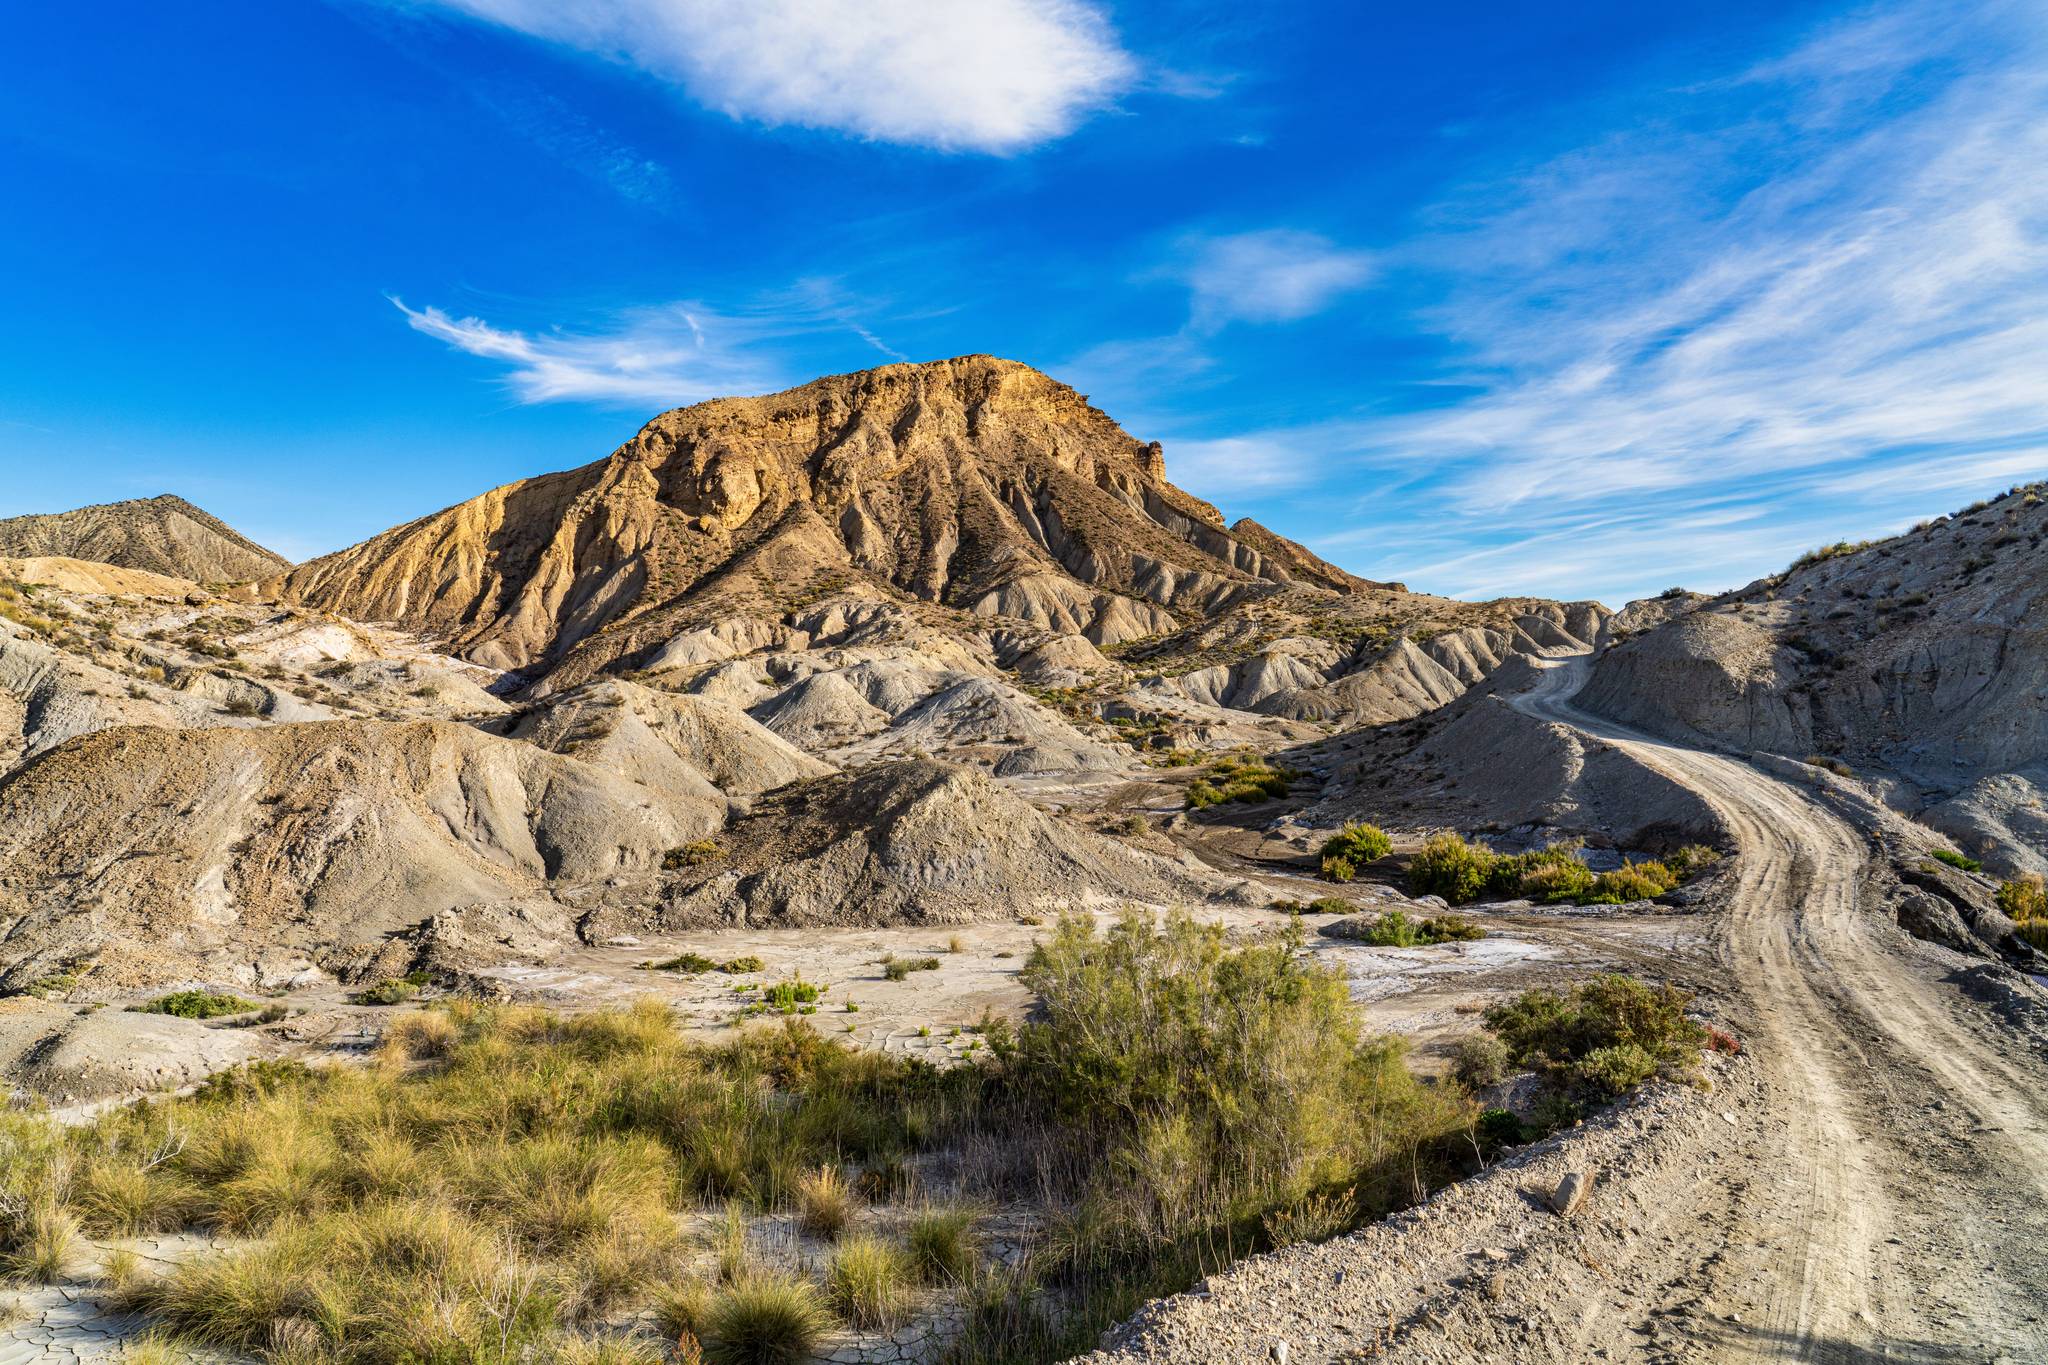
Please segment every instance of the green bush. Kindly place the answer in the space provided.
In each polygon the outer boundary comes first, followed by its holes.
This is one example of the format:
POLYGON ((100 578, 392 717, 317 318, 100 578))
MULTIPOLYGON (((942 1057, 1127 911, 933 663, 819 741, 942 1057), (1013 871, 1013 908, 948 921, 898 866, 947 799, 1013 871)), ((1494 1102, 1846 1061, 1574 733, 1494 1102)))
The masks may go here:
POLYGON ((2013 921, 2020 936, 2037 950, 2048 953, 2048 886, 2040 875, 2029 874, 2004 882, 1997 893, 1997 905, 2013 921))
POLYGON ((1453 832, 1429 837, 1409 866, 1407 876, 1409 887, 1416 895, 1438 895, 1451 904, 1465 904, 1478 898, 1487 888, 1496 858, 1490 850, 1467 842, 1453 832))
POLYGON ((259 1003, 228 994, 196 990, 169 993, 142 1004, 129 1007, 132 1012, 164 1014, 186 1019, 204 1020, 253 1012, 263 1008, 259 1003))
POLYGON ((1270 766, 1255 758, 1235 758, 1214 763, 1203 776, 1190 784, 1184 801, 1189 809, 1201 809, 1227 802, 1255 803, 1287 796, 1293 782, 1301 775, 1295 770, 1270 766))
POLYGON ((1367 823, 1353 823, 1346 826, 1323 843, 1318 851, 1321 873, 1326 879, 1342 883, 1351 881, 1359 868, 1385 857, 1391 850, 1391 839, 1382 829, 1367 823))
POLYGON ((1628 865, 1598 875, 1588 896, 1582 898, 1582 903, 1619 904, 1651 899, 1668 892, 1678 884, 1678 878, 1660 863, 1646 862, 1628 865))
POLYGON ((821 986, 799 979, 780 982, 763 987, 761 1004, 769 1011, 789 1015, 797 1013, 801 1007, 815 1004, 824 991, 821 986))
POLYGON ((1455 905, 1486 897, 1531 899, 1540 903, 1617 904, 1664 895, 1711 864, 1718 856, 1712 849, 1696 845, 1680 849, 1670 862, 1644 861, 1596 875, 1582 861, 1577 844, 1560 844, 1512 855, 1498 854, 1449 833, 1431 836, 1408 870, 1408 884, 1415 895, 1434 894, 1455 905))
POLYGON ((1617 1098, 1657 1074, 1675 1081, 1695 1078, 1707 1032, 1683 1014, 1690 997, 1669 985, 1653 986, 1626 975, 1609 973, 1581 983, 1564 994, 1542 989, 1526 991, 1510 1003, 1487 1010, 1486 1025, 1502 1041, 1513 1064, 1538 1072, 1572 1100, 1600 1102, 1617 1098))
POLYGON ((420 993, 420 984, 406 979, 387 979, 355 993, 349 997, 351 1002, 360 1005, 386 1006, 403 1003, 417 998, 420 993))
POLYGON ((1428 946, 1446 942, 1479 940, 1486 936, 1484 929, 1463 916, 1451 915, 1429 917, 1418 921, 1410 918, 1404 911, 1396 909, 1380 915, 1361 937, 1361 941, 1377 946, 1398 947, 1428 946))
POLYGON ((1948 849, 1937 849, 1930 855, 1937 860, 1959 870, 1975 873, 1981 870, 1981 863, 1962 854, 1948 849))
POLYGON ((941 964, 937 957, 909 958, 900 958, 891 956, 884 959, 882 965, 885 978, 894 981, 905 980, 911 972, 937 970, 941 964))
POLYGON ((1472 1090, 1479 1090, 1495 1084, 1505 1078, 1512 1059, 1505 1044, 1493 1034, 1483 1032, 1469 1035, 1460 1040, 1453 1054, 1452 1073, 1460 1083, 1472 1090))
POLYGON ((718 967, 719 972, 736 975, 758 973, 766 969, 763 960, 757 956, 750 955, 730 959, 718 967))
POLYGON ((719 966, 714 960, 692 951, 662 961, 643 964, 646 969, 671 971, 686 975, 694 975, 717 970, 719 966))
POLYGON ((1035 947, 1022 976, 1042 1001, 1042 1012, 1017 1037, 1015 1069, 1045 1110, 1077 1126, 1105 1151, 1089 1190, 1098 1224, 1086 1239, 1095 1247, 1169 1242, 1299 1201, 1314 1191, 1356 1183, 1381 1207, 1389 1193, 1382 1165, 1395 1150, 1413 1157, 1420 1135, 1451 1127, 1456 1100, 1418 1085, 1391 1043, 1366 1044, 1343 977, 1302 957, 1298 927, 1272 941, 1232 948, 1222 929, 1175 912, 1160 923, 1134 911, 1104 933, 1085 917, 1067 916, 1035 947))

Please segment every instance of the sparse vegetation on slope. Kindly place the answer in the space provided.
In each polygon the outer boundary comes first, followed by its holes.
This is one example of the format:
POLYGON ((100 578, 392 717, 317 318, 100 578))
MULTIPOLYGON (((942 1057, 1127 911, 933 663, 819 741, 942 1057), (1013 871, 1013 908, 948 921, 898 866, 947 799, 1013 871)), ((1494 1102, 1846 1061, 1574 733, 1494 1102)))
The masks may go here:
POLYGON ((1696 1079, 1707 1032, 1683 1012, 1691 997, 1669 985, 1652 985, 1625 975, 1605 973, 1562 993, 1541 989, 1526 991, 1511 1002, 1486 1011, 1486 1027, 1501 1040, 1513 1065, 1536 1071, 1550 1085, 1563 1117, 1624 1095, 1654 1077, 1683 1082, 1696 1079))
POLYGON ((2020 935, 2037 950, 2048 952, 2048 887, 2040 875, 2025 875, 2002 883, 1997 895, 1997 906, 2013 921, 2020 935))
POLYGON ((199 990, 186 990, 167 994, 131 1008, 136 1012, 164 1014, 186 1019, 205 1020, 254 1012, 263 1008, 259 1003, 228 994, 199 990))
POLYGON ((0 1211, 0 1250, 13 1277, 70 1275, 79 1228, 98 1234, 196 1227, 253 1239, 241 1250, 199 1257, 130 1291, 143 1313, 191 1343, 248 1352, 290 1337, 307 1361, 508 1361, 630 1346, 593 1330, 645 1306, 695 1335, 707 1360, 801 1359, 836 1319, 878 1326, 901 1320, 915 1294, 960 1291, 969 1307, 962 1359, 1052 1359, 1079 1348, 1133 1304, 1272 1241, 1344 1225, 1407 1201, 1454 1167, 1470 1115, 1460 1092, 1417 1082, 1394 1044, 1364 1039, 1341 980, 1306 961, 1297 936, 1233 947, 1218 928, 1132 915, 1104 934, 1082 917, 1060 921, 1025 973, 1046 1008, 1021 1029, 985 1022, 983 1062, 947 1070, 831 1044, 796 1019, 712 1048, 686 1042, 656 1003, 566 1018, 538 1009, 457 1002, 394 1020, 383 1051, 363 1069, 257 1063, 218 1076, 196 1095, 117 1110, 70 1131, 28 1114, 0 1116, 0 1211), (965 1202, 914 1215, 904 1243, 852 1234, 861 1201, 904 1189, 906 1166, 930 1155, 958 1174, 963 1198, 1036 1202, 1046 1215, 1026 1270, 984 1270, 965 1202), (848 1237, 816 1281, 775 1278, 750 1258, 743 1209, 793 1208, 816 1233, 848 1237), (683 1269, 677 1201, 725 1205, 734 1235, 718 1240, 722 1289, 695 1286, 683 1269))
POLYGON ((1484 929, 1463 916, 1449 915, 1413 919, 1399 909, 1383 913, 1359 936, 1359 940, 1375 946, 1412 947, 1482 939, 1487 935, 1484 929))
POLYGON ((1660 860, 1633 862, 1596 874, 1583 862, 1576 845, 1561 845, 1504 856, 1449 832, 1430 837, 1408 868, 1408 885, 1416 895, 1438 895, 1451 904, 1465 904, 1484 898, 1533 900, 1540 903, 1619 904, 1662 896, 1699 874, 1719 857, 1713 850, 1700 845, 1687 846, 1660 860))
POLYGON ((1352 880, 1360 868, 1387 856, 1392 847, 1390 837, 1378 827, 1367 823, 1355 823, 1347 825, 1323 843, 1318 851, 1320 872, 1323 877, 1334 882, 1344 883, 1352 880))
POLYGON ((1291 769, 1274 767, 1257 758, 1242 757, 1223 761, 1211 766, 1206 774, 1189 785, 1186 795, 1187 809, 1202 809, 1228 802, 1254 803, 1283 797, 1289 794, 1293 782, 1301 775, 1291 769))

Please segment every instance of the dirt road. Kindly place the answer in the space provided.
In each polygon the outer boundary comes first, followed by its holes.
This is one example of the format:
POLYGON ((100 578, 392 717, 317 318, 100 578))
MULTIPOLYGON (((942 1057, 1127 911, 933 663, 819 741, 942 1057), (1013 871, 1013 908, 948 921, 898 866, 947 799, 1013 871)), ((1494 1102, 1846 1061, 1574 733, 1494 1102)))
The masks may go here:
POLYGON ((1804 792, 1737 760, 1652 739, 1573 709, 1588 660, 1557 659, 1516 706, 1623 748, 1713 802, 1740 841, 1739 877, 1719 948, 1732 986, 1725 1004, 1748 1049, 1714 1097, 1667 1096, 1533 1152, 1400 1220, 1336 1242, 1253 1259, 1192 1294, 1156 1305, 1118 1335, 1107 1360, 1256 1359, 1286 1341, 1291 1362, 1332 1360, 2048 1361, 2048 1059, 1953 984, 1961 959, 1910 941, 1859 899, 1870 871, 1863 838, 1804 792), (1540 1211, 1537 1196, 1566 1168, 1599 1171, 1599 1206, 1570 1221, 1540 1211))

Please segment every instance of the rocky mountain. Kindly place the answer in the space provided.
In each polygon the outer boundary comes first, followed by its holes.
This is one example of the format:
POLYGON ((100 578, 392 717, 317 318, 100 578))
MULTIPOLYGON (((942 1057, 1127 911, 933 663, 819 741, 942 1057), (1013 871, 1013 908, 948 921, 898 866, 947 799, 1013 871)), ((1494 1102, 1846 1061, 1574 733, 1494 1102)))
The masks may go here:
POLYGON ((238 582, 273 575, 291 562, 242 536, 221 521, 179 497, 167 494, 152 498, 89 506, 62 513, 26 515, 0 520, 0 556, 29 558, 56 557, 101 562, 155 574, 204 582, 238 582))
POLYGON ((775 616, 799 603, 858 586, 879 599, 1020 621, 1110 646, 1162 633, 1298 583, 1335 593, 1366 585, 1250 521, 1227 527, 1215 509, 1167 483, 1161 447, 1136 440, 1069 388, 1020 363, 974 356, 823 379, 779 395, 713 401, 660 415, 610 456, 591 465, 506 486, 294 570, 273 583, 283 596, 361 619, 400 621, 447 634, 453 653, 504 669, 589 671, 661 645, 686 626, 721 618, 775 616))
POLYGON ((109 579, 70 558, 0 560, 0 984, 71 973, 272 982, 315 969, 344 976, 512 952, 540 958, 562 945, 662 926, 927 923, 1093 904, 1231 902, 1242 886, 1076 819, 1108 790, 1240 748, 1265 749, 1436 710, 1522 656, 1588 647, 1608 626, 1604 607, 1523 599, 1468 604, 1356 578, 1252 521, 1233 522, 1168 482, 1162 448, 1136 440, 1067 386, 1014 361, 969 357, 829 378, 771 397, 721 400, 663 414, 600 462, 507 486, 225 595, 178 578, 109 579))
POLYGON ((1780 573, 1723 596, 1692 603, 1662 623, 1618 639, 1601 657, 1580 700, 1587 709, 1688 743, 1827 760, 1870 772, 1896 804, 2006 869, 2048 870, 2048 815, 2048 594, 2048 485, 2030 485, 1876 543, 1825 546, 1780 573))

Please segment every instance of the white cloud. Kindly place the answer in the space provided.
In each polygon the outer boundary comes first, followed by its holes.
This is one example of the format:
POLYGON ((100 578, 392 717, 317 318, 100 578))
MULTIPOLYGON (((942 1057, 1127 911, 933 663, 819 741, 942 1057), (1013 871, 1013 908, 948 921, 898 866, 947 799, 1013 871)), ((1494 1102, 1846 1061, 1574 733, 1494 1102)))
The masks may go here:
POLYGON ((455 318, 433 305, 417 311, 392 298, 413 329, 470 355, 505 363, 507 385, 523 403, 577 400, 670 406, 730 395, 770 391, 783 386, 783 378, 756 358, 741 353, 741 346, 757 329, 688 304, 631 313, 609 332, 579 335, 560 332, 531 333, 496 327, 476 317, 455 318))
POLYGON ((1897 525, 1912 507, 2048 469, 2048 200, 2048 46, 2040 19, 2023 6, 1925 4, 1826 29, 1784 57, 1689 91, 1654 90, 1618 117, 1631 126, 1466 193, 1436 215, 1444 230, 1402 250, 1403 265, 1439 279, 1447 302, 1424 321, 1465 348, 1458 397, 1433 410, 1372 422, 1361 437, 1365 463, 1406 474, 1430 471, 1435 493, 1419 517, 1452 536, 1484 537, 1478 558, 1427 557, 1413 576, 1450 591, 1557 590, 1570 572, 1589 575, 1579 589, 1613 596, 1686 571, 1728 587, 1775 568, 1808 543, 1897 525), (1755 507, 1755 523, 1677 530, 1674 514, 1718 504, 1755 507))
POLYGON ((1308 432, 1287 431, 1210 439, 1192 439, 1163 442, 1168 476, 1173 482, 1206 499, 1220 501, 1298 488, 1312 481, 1326 466, 1325 456, 1308 432))
POLYGON ((1063 136, 1133 83, 1138 70, 1100 10, 1078 0, 419 0, 636 67, 733 118, 838 131, 878 141, 994 153, 1012 153, 1063 136))
POLYGON ((1190 238, 1182 243, 1180 263, 1170 272, 1187 284, 1192 296, 1192 326, 1209 331, 1231 321, 1276 322, 1297 320, 1321 311, 1340 296, 1366 284, 1376 271, 1370 254, 1341 248, 1320 235, 1298 230, 1270 229, 1227 236, 1190 238))

